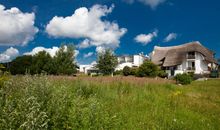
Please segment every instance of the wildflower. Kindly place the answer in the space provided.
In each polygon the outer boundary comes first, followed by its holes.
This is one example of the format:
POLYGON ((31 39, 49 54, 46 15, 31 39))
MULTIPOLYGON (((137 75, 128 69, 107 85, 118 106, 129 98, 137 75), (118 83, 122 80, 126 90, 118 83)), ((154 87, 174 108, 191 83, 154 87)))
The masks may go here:
POLYGON ((177 96, 183 93, 181 91, 177 91, 172 94, 175 96, 177 96))

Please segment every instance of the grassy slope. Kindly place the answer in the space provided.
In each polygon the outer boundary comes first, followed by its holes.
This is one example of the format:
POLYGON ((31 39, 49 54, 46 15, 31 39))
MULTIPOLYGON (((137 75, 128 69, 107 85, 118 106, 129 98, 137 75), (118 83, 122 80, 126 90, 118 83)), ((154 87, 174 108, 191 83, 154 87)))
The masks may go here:
POLYGON ((178 86, 167 80, 160 80, 128 77, 111 79, 110 77, 99 78, 71 78, 53 77, 48 79, 45 77, 15 77, 5 86, 4 90, 7 94, 6 98, 7 100, 3 109, 1 119, 6 120, 7 124, 0 122, 1 128, 29 128, 72 129, 151 129, 178 129, 195 130, 220 129, 220 80, 197 81, 187 86, 178 86), (38 108, 36 109, 29 109, 31 108, 38 108))

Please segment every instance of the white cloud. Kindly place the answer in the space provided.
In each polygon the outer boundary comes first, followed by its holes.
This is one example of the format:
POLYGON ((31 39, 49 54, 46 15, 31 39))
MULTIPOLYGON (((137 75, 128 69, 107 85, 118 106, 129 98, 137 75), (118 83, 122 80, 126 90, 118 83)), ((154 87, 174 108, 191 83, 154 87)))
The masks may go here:
POLYGON ((105 47, 101 46, 97 46, 99 47, 96 47, 96 51, 97 53, 101 53, 105 52, 105 47))
MULTIPOLYGON (((55 47, 55 46, 51 48, 39 47, 35 47, 31 52, 27 52, 23 54, 26 55, 34 55, 42 51, 45 51, 51 55, 51 57, 54 57, 56 53, 59 49, 59 47, 55 47)), ((79 51, 78 50, 74 50, 74 56, 77 57, 79 53, 79 51)))
POLYGON ((90 52, 86 54, 85 53, 83 57, 86 58, 90 57, 95 53, 92 52, 90 52))
POLYGON ((151 7, 152 9, 156 9, 157 7, 158 6, 166 1, 167 0, 122 0, 125 1, 127 3, 131 4, 135 2, 136 1, 140 2, 146 5, 151 7))
POLYGON ((54 57, 56 53, 59 49, 58 47, 46 48, 39 46, 41 47, 35 47, 31 52, 27 52, 23 54, 26 55, 34 55, 42 51, 46 51, 48 53, 53 57, 54 57))
POLYGON ((175 40, 177 38, 177 34, 175 33, 170 33, 164 40, 164 42, 168 42, 172 40, 175 40))
POLYGON ((34 35, 38 32, 38 27, 37 29, 34 25, 35 15, 34 13, 25 13, 21 12, 18 8, 14 7, 10 9, 5 9, 5 7, 4 6, 0 4, 0 45, 25 45, 30 41, 34 39, 34 35))
POLYGON ((138 0, 143 3, 144 3, 144 4, 149 6, 153 9, 154 9, 159 5, 165 2, 167 0, 138 0))
POLYGON ((12 59, 19 55, 19 51, 15 48, 11 47, 9 48, 4 52, 0 54, 0 62, 2 63, 11 61, 12 59))
POLYGON ((79 54, 79 50, 74 50, 74 57, 77 57, 79 54))
POLYGON ((92 61, 90 64, 94 66, 98 65, 97 64, 97 62, 96 61, 92 61))
POLYGON ((56 16, 48 23, 46 27, 46 31, 50 36, 57 37, 79 38, 84 38, 88 39, 91 45, 96 46, 105 46, 118 47, 120 42, 120 38, 127 32, 127 28, 119 28, 118 24, 114 22, 110 22, 106 20, 103 20, 103 17, 108 15, 108 14, 112 12, 113 8, 113 6, 109 8, 107 6, 95 5, 88 9, 85 7, 83 7, 76 9, 74 13, 70 16, 64 17, 60 17, 56 16))
POLYGON ((87 48, 90 47, 90 41, 87 39, 83 40, 79 45, 76 46, 81 49, 83 48, 87 48))
POLYGON ((146 45, 151 42, 152 42, 152 40, 156 37, 157 37, 158 32, 156 29, 154 32, 147 34, 140 34, 135 37, 135 41, 144 44, 142 45, 146 45))

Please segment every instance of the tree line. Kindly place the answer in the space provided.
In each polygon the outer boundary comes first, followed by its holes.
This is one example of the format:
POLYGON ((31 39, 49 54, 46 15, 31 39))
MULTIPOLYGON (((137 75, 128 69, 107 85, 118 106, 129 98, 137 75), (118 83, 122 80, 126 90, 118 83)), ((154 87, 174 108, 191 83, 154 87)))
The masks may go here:
POLYGON ((14 75, 19 74, 27 74, 25 73, 32 74, 40 74, 42 73, 54 75, 71 75, 76 73, 77 72, 76 67, 76 63, 73 61, 75 61, 74 52, 75 49, 73 45, 69 44, 70 45, 65 45, 63 44, 56 53, 54 57, 52 57, 49 53, 45 51, 41 51, 38 53, 32 56, 33 55, 26 55, 20 56, 15 59, 9 63, 3 64, 7 67, 7 71, 14 75))
MULTIPOLYGON (((9 72, 14 75, 19 74, 31 74, 31 75, 44 73, 50 75, 72 75, 76 73, 77 73, 77 66, 75 60, 74 53, 74 49, 75 49, 73 45, 69 44, 70 45, 62 45, 56 53, 54 57, 53 57, 48 53, 45 51, 41 51, 34 55, 26 55, 20 56, 13 60, 12 62, 4 64, 9 72)), ((100 53, 98 53, 97 64, 96 66, 101 74, 106 75, 110 75, 114 73, 115 75, 120 74, 125 76, 132 75, 140 77, 157 77, 155 76, 163 77, 167 77, 166 73, 162 70, 156 65, 149 61, 144 61, 144 62, 140 67, 136 68, 131 68, 126 66, 122 71, 115 71, 116 66, 118 65, 117 58, 113 52, 109 49, 107 49, 100 53)))

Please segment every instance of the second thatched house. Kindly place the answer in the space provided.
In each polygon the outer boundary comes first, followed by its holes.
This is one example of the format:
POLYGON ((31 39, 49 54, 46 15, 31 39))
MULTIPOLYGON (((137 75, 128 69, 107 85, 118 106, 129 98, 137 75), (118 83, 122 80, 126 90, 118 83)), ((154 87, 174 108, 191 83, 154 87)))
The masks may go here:
POLYGON ((177 46, 163 47, 155 46, 153 51, 151 54, 151 58, 152 62, 156 64, 161 66, 161 68, 165 70, 168 74, 168 76, 174 76, 179 73, 192 72, 196 74, 205 74, 210 73, 211 70, 217 69, 218 64, 214 57, 214 52, 208 49, 202 45, 198 42, 190 42, 192 43, 188 43, 181 45, 177 46))

